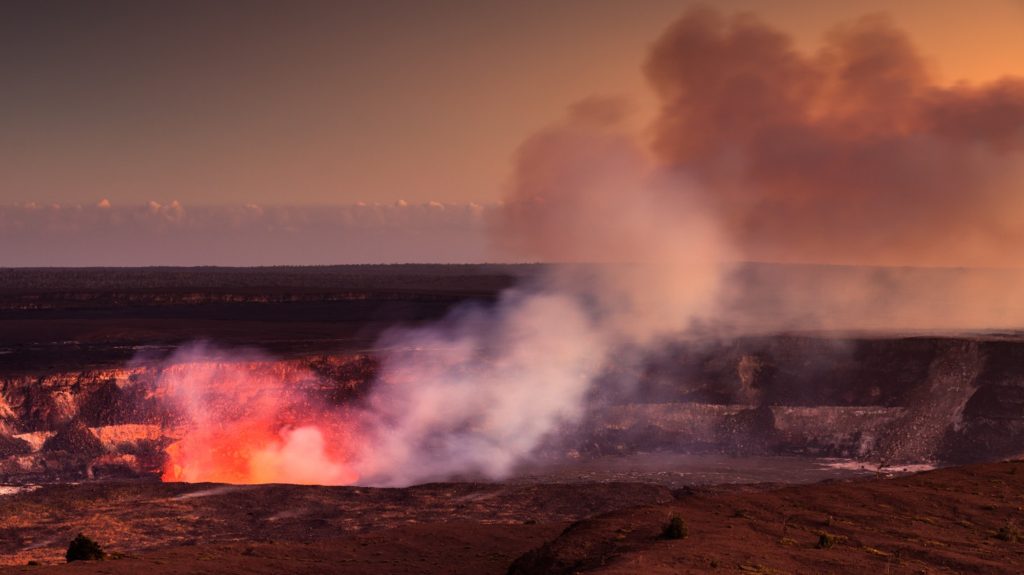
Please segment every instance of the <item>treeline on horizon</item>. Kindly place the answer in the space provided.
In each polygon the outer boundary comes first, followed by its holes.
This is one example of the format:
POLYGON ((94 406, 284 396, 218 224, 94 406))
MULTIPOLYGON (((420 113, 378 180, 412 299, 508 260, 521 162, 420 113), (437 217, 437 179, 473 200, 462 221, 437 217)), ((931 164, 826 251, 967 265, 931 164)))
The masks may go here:
POLYGON ((0 293, 19 294, 84 291, 127 290, 241 290, 250 291, 262 289, 307 291, 434 290, 463 290, 470 287, 487 291, 498 290, 513 284, 519 279, 537 274, 544 266, 540 264, 355 264, 324 266, 217 267, 105 267, 71 268, 0 268, 0 293))
MULTIPOLYGON (((464 290, 468 284, 497 289, 509 286, 520 280, 539 277, 545 270, 568 264, 546 263, 484 264, 348 264, 340 265, 235 267, 213 266, 178 267, 174 266, 128 267, 0 267, 0 293, 32 293, 113 290, 211 289, 222 290, 290 289, 298 291, 444 289, 464 290)), ((882 278, 905 276, 924 277, 939 282, 969 273, 987 276, 1018 275, 1021 271, 1012 269, 860 266, 824 264, 799 264, 756 262, 740 262, 731 267, 729 281, 742 281, 789 278, 800 283, 820 278, 839 278, 852 274, 860 276, 866 273, 882 278)), ((582 269, 623 264, 569 264, 582 269)))

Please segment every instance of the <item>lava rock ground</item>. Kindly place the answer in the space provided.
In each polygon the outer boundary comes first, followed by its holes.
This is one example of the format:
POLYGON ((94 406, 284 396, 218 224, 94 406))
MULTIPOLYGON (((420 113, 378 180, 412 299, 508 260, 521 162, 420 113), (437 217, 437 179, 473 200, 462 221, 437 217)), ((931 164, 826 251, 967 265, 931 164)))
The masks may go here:
POLYGON ((606 483, 567 485, 509 485, 478 483, 436 483, 400 489, 282 485, 245 485, 194 484, 131 480, 46 485, 32 491, 0 498, 0 564, 25 564, 29 561, 61 562, 68 542, 80 531, 101 543, 108 552, 131 555, 156 549, 236 542, 271 544, 286 542, 297 544, 395 529, 401 530, 414 525, 555 526, 624 507, 667 502, 673 497, 669 488, 648 484, 606 483))
POLYGON ((676 490, 638 484, 504 486, 492 484, 435 484, 402 489, 197 485, 120 482, 51 486, 5 498, 0 519, 8 566, 1 573, 147 573, 153 575, 185 573, 373 573, 554 575, 572 573, 866 573, 1024 573, 1024 544, 1020 530, 1024 500, 1024 461, 946 468, 904 477, 844 480, 797 486, 756 485, 676 490), (62 549, 78 530, 95 537, 120 559, 69 565, 59 563, 62 549), (683 517, 689 532, 683 540, 664 540, 659 534, 672 515, 683 517), (31 558, 51 565, 25 566, 31 558), (10 554, 13 538, 23 551, 10 554), (820 546, 824 534, 832 546, 820 546))

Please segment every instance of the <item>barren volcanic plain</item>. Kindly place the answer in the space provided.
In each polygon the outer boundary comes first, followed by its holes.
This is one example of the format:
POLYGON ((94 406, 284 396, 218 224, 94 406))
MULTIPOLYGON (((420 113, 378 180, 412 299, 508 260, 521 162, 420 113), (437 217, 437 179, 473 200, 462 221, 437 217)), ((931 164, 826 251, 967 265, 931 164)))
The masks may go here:
MULTIPOLYGON (((499 475, 423 471, 369 485, 342 469, 325 470, 305 452, 272 452, 275 474, 240 477, 236 459, 245 446, 223 444, 224 428, 264 417, 263 400, 288 396, 287 408, 273 412, 269 425, 299 433, 298 420, 314 411, 322 427, 372 400, 391 327, 423 325, 464 309, 489 309, 509 286, 527 288, 544 267, 475 265, 284 268, 13 269, 0 271, 0 572, 31 573, 630 573, 737 572, 760 573, 936 573, 953 572, 1018 573, 1024 571, 1024 535, 1018 528, 1024 503, 1024 464, 1014 461, 1024 443, 1024 338, 1014 333, 924 334, 779 332, 671 340, 633 365, 635 387, 598 387, 583 398, 583 410, 499 475), (175 391, 199 377, 214 384, 215 430, 194 438, 195 413, 184 410, 175 391), (64 565, 64 551, 78 532, 96 540, 108 552, 108 561, 64 565), (687 537, 665 540, 662 529, 674 515, 685 521, 687 537), (208 448, 214 460, 194 475, 197 445, 208 448), (242 378, 243 387, 216 388, 221 379, 242 378), (305 479, 329 472, 331 486, 305 479)), ((328 454, 344 430, 314 444, 328 454)), ((600 378, 623 379, 612 364, 600 378)))

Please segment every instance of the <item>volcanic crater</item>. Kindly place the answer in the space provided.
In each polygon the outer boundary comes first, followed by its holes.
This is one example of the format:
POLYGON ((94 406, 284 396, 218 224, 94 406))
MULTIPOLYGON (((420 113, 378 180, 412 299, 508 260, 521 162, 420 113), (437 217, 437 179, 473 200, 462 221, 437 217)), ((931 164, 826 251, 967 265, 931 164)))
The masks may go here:
MULTIPOLYGON (((959 527, 988 547, 998 547, 982 533, 1014 524, 1020 491, 964 488, 1016 482, 1016 465, 971 467, 904 479, 884 479, 911 470, 1014 458, 1024 438, 1024 381, 1016 374, 1024 356, 1024 338, 1012 333, 900 334, 778 333, 671 341, 643 360, 635 389, 597 388, 587 396, 583 416, 537 447, 534 457, 501 482, 472 474, 405 488, 258 485, 232 461, 247 446, 210 444, 222 435, 201 436, 221 463, 215 476, 188 476, 182 459, 196 415, 182 408, 169 381, 191 381, 199 369, 212 375, 218 428, 252 420, 268 397, 288 396, 288 409, 274 411, 271 428, 295 430, 315 411, 323 422, 366 403, 387 352, 374 347, 382 331, 397 323, 415 325, 438 319, 465 301, 487 306, 506 288, 541 272, 531 266, 371 266, 302 271, 289 268, 219 272, 137 270, 117 279, 114 292, 107 272, 5 270, 0 316, 0 485, 1 563, 59 563, 70 538, 83 531, 128 560, 108 562, 104 569, 171 572, 201 564, 216 572, 309 572, 369 572, 373 564, 393 572, 630 572, 629 562, 653 556, 651 570, 716 565, 761 565, 706 530, 731 506, 752 509, 747 525, 783 567, 803 555, 818 516, 838 518, 830 528, 881 558, 903 557, 904 564, 1011 572, 1009 566, 928 550, 953 545, 944 538, 959 527), (848 505, 832 509, 820 493, 835 491, 876 501, 878 514, 939 493, 960 493, 945 511, 995 507, 964 520, 931 514, 935 540, 894 541, 895 533, 860 534, 871 518, 851 519, 848 505), (662 516, 670 511, 684 515, 697 538, 714 537, 716 547, 686 553, 655 543, 662 516), (837 483, 780 489, 776 484, 824 480, 837 483), (180 354, 200 342, 217 353, 180 354), (468 558, 455 566, 446 553, 468 558)), ((858 564, 846 558, 820 564, 841 573, 858 564)), ((342 436, 326 429, 323 450, 336 450, 342 436)), ((335 484, 360 483, 337 474, 335 484)), ((617 378, 613 364, 600 377, 617 378)))

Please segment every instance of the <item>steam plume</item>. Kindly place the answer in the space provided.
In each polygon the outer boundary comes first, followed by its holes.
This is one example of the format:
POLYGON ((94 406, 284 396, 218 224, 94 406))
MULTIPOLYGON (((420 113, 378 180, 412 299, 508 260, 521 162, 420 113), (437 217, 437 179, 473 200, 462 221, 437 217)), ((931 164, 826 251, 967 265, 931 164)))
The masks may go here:
POLYGON ((750 15, 727 17, 707 8, 689 11, 657 40, 644 70, 661 99, 661 111, 653 129, 658 160, 666 166, 686 172, 704 184, 719 221, 747 259, 769 261, 928 266, 1018 266, 1024 263, 1021 189, 1024 143, 1024 78, 1007 78, 984 85, 939 86, 909 39, 883 16, 868 17, 833 29, 818 52, 806 55, 797 51, 791 38, 750 15))
MULTIPOLYGON (((521 238, 532 225, 538 241, 520 246, 522 253, 577 261, 591 259, 622 263, 612 266, 571 266, 504 293, 495 307, 461 306, 437 324, 415 329, 394 329, 384 337, 381 373, 366 401, 330 420, 307 408, 298 409, 287 387, 258 380, 241 385, 270 389, 263 394, 233 394, 238 422, 209 424, 203 402, 184 402, 197 433, 187 434, 180 447, 201 454, 173 453, 180 463, 171 479, 257 481, 295 481, 284 464, 307 453, 324 468, 320 483, 344 482, 346 473, 366 484, 401 485, 460 476, 503 478, 532 455, 551 434, 582 417, 588 392, 614 355, 617 364, 628 364, 639 357, 629 352, 685 330, 692 322, 713 312, 722 252, 709 249, 721 242, 698 202, 680 189, 690 184, 654 172, 632 141, 617 135, 602 121, 573 115, 523 146, 505 231, 521 238), (202 449, 224 444, 244 457, 229 471, 243 470, 242 477, 219 471, 216 453, 204 460, 202 449), (321 440, 329 436, 343 442, 343 449, 327 453, 321 440), (563 232, 568 240, 557 244, 543 241, 563 232), (624 190, 632 195, 621 205, 606 203, 619 200, 624 190), (342 429, 322 431, 328 422, 342 429), (274 422, 286 413, 285 424, 274 422)), ((186 377, 203 398, 233 377, 229 372, 206 378, 208 367, 186 377)), ((199 364, 220 363, 200 356, 199 364)))
MULTIPOLYGON (((871 17, 834 30, 815 54, 798 53, 789 37, 747 14, 728 18, 710 9, 690 10, 657 41, 644 68, 662 102, 650 149, 621 127, 627 105, 594 97, 572 107, 567 118, 525 142, 517 156, 516 170, 496 232, 499 245, 521 257, 605 266, 568 265, 531 285, 506 293, 493 308, 460 308, 435 326, 391 331, 379 380, 363 406, 343 415, 347 450, 330 455, 325 470, 355 470, 363 483, 397 485, 467 474, 501 478, 532 454, 545 438, 581 416, 585 398, 606 366, 635 362, 637 355, 693 327, 890 329, 1019 327, 1024 321, 1024 307, 1014 301, 1024 275, 1014 271, 916 270, 827 267, 732 267, 725 262, 743 260, 866 265, 1020 265, 1023 255, 1019 179, 1024 139, 1024 79, 1006 79, 983 86, 938 86, 908 39, 883 18, 871 17)), ((333 445, 315 418, 298 422, 255 452, 282 462, 324 452, 333 445)), ((608 383, 630 389, 627 379, 608 383)))
MULTIPOLYGON (((705 8, 687 12, 657 41, 644 68, 662 102, 650 151, 622 128, 626 104, 593 97, 570 108, 568 117, 523 144, 498 231, 499 243, 519 255, 550 261, 619 264, 566 267, 539 282, 532 293, 507 294, 496 310, 456 315, 440 326, 392 335, 395 347, 426 351, 388 357, 374 407, 388 432, 382 440, 385 468, 368 474, 379 481, 404 483, 454 472, 477 472, 501 478, 561 424, 578 418, 585 395, 604 366, 633 360, 628 351, 649 349, 664 338, 677 337, 696 324, 739 324, 741 329, 829 327, 887 329, 990 327, 1024 320, 1024 306, 1013 305, 1001 280, 1024 286, 1024 276, 1010 272, 993 274, 838 268, 783 268, 775 278, 756 267, 732 268, 735 259, 870 265, 1004 265, 1021 263, 1020 193, 1016 181, 1024 148, 1024 80, 1006 79, 986 86, 938 86, 906 36, 880 16, 833 29, 817 54, 800 54, 786 35, 747 15, 728 18, 705 8)), ((610 382, 628 389, 633 381, 610 382)))

